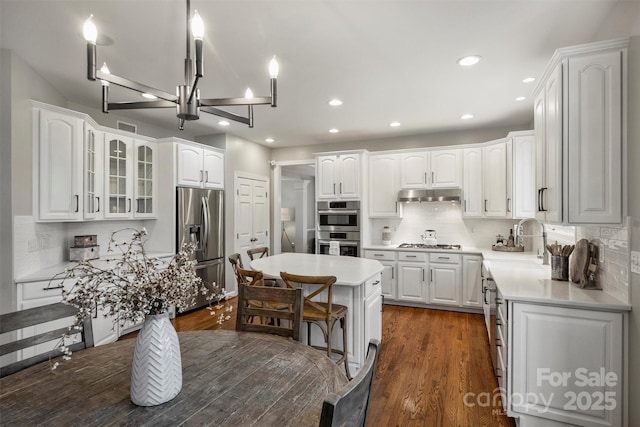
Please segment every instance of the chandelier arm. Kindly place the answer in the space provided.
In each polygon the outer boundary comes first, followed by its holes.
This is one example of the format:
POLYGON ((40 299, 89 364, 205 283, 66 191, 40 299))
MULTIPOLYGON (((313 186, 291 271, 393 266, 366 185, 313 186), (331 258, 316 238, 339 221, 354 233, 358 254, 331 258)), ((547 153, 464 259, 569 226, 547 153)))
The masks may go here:
POLYGON ((101 80, 135 91, 142 93, 147 93, 167 101, 176 102, 178 98, 176 96, 149 86, 109 73, 105 73, 100 70, 96 70, 96 77, 101 80))
POLYGON ((249 118, 232 113, 217 108, 211 107, 202 107, 201 105, 200 111, 215 115, 221 117, 241 123, 247 125, 251 125, 249 118))
POLYGON ((194 81, 187 103, 190 104, 192 101, 194 94, 196 93, 198 81, 199 81, 199 76, 196 75, 194 81))
POLYGON ((156 108, 176 108, 176 103, 170 101, 160 100, 156 100, 152 101, 142 101, 122 102, 108 103, 109 110, 122 110, 133 109, 156 108))
POLYGON ((257 105, 272 105, 272 97, 254 97, 252 98, 216 98, 200 99, 200 106, 234 106, 257 105))

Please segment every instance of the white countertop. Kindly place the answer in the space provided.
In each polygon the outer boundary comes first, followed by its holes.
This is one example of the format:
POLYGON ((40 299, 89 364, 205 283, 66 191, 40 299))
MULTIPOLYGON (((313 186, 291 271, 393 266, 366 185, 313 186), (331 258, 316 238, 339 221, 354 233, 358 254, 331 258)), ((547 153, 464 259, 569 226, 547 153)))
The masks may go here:
POLYGON ((549 265, 544 266, 534 253, 507 253, 488 250, 483 252, 483 264, 489 271, 502 295, 505 300, 531 302, 574 307, 587 307, 602 310, 631 311, 631 305, 627 302, 620 301, 604 291, 583 289, 571 281, 563 281, 551 280, 551 270, 549 265))
POLYGON ((399 248, 398 245, 381 245, 372 244, 361 247, 364 250, 384 250, 391 251, 414 252, 444 252, 448 253, 469 254, 479 255, 484 251, 478 248, 472 247, 463 247, 460 249, 448 249, 426 248, 399 248))
POLYGON ((336 276, 336 285, 358 286, 383 270, 383 265, 377 260, 344 256, 318 255, 297 253, 284 253, 254 260, 251 263, 251 268, 273 277, 279 277, 281 272, 286 272, 292 274, 316 276, 336 276))
MULTIPOLYGON (((74 261, 67 261, 62 263, 53 265, 28 274, 15 278, 14 283, 25 283, 43 281, 48 281, 58 274, 63 273, 67 269, 74 267, 78 263, 74 261)), ((115 265, 115 261, 108 261, 111 259, 120 259, 120 254, 110 254, 91 261, 93 265, 106 268, 111 264, 115 265)), ((164 258, 171 257, 175 254, 169 253, 165 253, 147 252, 147 256, 151 258, 164 258)))

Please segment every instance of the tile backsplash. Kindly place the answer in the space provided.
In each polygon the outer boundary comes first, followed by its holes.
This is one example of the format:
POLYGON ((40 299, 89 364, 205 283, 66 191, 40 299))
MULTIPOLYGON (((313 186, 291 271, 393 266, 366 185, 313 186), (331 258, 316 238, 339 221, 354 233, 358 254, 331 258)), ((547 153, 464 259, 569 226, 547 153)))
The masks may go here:
POLYGON ((112 232, 125 228, 134 228, 138 229, 144 226, 144 221, 105 221, 70 223, 36 223, 33 216, 14 216, 14 277, 19 278, 45 268, 69 261, 69 248, 72 244, 73 237, 77 235, 96 234, 101 256, 105 255, 112 232))
POLYGON ((382 231, 384 226, 389 226, 392 231, 392 245, 397 245, 404 242, 413 243, 422 243, 421 236, 427 228, 436 230, 438 243, 459 244, 464 247, 489 248, 496 243, 496 237, 499 233, 506 238, 509 234, 509 230, 514 228, 518 220, 480 219, 470 219, 462 218, 460 202, 432 202, 428 203, 408 203, 403 206, 403 219, 373 219, 372 224, 371 244, 382 244, 382 231))
POLYGON ((598 266, 597 281, 604 291, 620 300, 627 302, 629 301, 629 268, 630 259, 629 244, 630 238, 628 225, 630 220, 627 218, 622 226, 618 227, 608 227, 580 226, 576 227, 577 239, 586 239, 598 245, 599 264, 598 266))

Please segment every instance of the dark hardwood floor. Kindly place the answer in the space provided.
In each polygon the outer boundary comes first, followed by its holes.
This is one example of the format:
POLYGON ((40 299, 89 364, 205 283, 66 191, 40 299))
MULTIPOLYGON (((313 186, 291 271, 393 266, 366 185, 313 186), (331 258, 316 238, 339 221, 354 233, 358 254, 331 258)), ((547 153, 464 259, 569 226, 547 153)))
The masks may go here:
MULTIPOLYGON (((514 421, 502 413, 497 390, 497 381, 493 375, 483 315, 385 305, 383 315, 383 337, 371 399, 368 426, 467 426, 471 427, 490 426, 515 426, 514 421)), ((177 331, 212 329, 234 329, 235 325, 235 297, 227 302, 234 307, 228 314, 232 317, 221 325, 217 324, 219 311, 214 315, 206 308, 181 315, 172 321, 177 331)), ((136 337, 134 332, 122 338, 136 337)))

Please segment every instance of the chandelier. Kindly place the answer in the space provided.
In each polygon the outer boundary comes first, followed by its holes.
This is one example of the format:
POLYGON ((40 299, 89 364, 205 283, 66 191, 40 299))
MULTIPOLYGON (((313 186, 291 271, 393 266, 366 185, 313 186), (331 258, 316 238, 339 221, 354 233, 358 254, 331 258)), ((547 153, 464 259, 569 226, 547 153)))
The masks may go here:
POLYGON ((277 94, 277 77, 279 67, 275 55, 269 64, 270 84, 270 97, 255 97, 249 88, 245 91, 245 96, 241 98, 200 98, 200 91, 197 86, 199 81, 203 76, 203 47, 204 23, 196 9, 192 17, 190 13, 190 0, 186 0, 186 8, 187 30, 186 35, 185 84, 177 86, 175 95, 163 91, 110 73, 106 63, 98 70, 96 64, 97 50, 96 46, 97 30, 91 15, 84 24, 83 33, 87 43, 87 78, 92 81, 100 80, 102 85, 102 112, 107 113, 111 110, 119 110, 153 108, 176 108, 179 122, 179 129, 183 131, 185 121, 197 120, 201 111, 244 124, 253 127, 253 105, 270 105, 276 108, 277 94), (109 102, 109 83, 141 93, 149 101, 109 102), (218 108, 222 106, 248 106, 247 116, 238 115, 218 108), (191 58, 191 41, 190 32, 195 44, 195 71, 194 62, 191 58))

